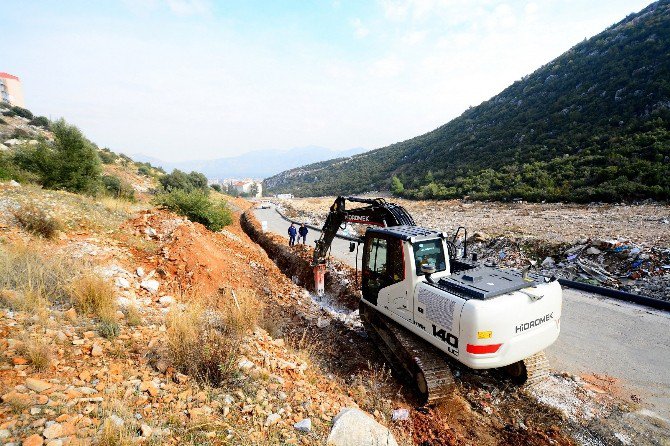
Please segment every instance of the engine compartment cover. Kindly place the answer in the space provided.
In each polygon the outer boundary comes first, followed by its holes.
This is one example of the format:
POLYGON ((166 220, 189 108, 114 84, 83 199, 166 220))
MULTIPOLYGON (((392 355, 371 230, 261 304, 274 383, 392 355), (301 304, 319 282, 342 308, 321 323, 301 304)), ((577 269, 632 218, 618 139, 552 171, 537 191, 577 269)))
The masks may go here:
POLYGON ((524 288, 536 286, 540 284, 538 278, 531 276, 524 278, 521 272, 514 270, 510 270, 491 267, 481 265, 474 268, 459 272, 445 278, 440 279, 435 285, 441 289, 456 295, 465 299, 473 298, 482 300, 509 293, 524 288))

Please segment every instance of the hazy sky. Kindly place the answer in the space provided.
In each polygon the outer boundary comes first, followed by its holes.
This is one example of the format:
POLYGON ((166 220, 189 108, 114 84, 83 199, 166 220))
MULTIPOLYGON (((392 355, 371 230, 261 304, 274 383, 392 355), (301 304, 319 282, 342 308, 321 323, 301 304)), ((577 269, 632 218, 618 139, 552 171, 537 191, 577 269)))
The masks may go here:
POLYGON ((649 0, 540 0, 518 1, 476 0, 115 0, 68 0, 22 1, 0 0, 0 69, 21 77, 27 105, 35 114, 64 118, 80 127, 92 141, 120 152, 142 153, 171 161, 228 156, 252 150, 317 145, 338 149, 380 147, 430 131, 501 91, 514 81, 542 66, 574 45, 649 4, 649 0))

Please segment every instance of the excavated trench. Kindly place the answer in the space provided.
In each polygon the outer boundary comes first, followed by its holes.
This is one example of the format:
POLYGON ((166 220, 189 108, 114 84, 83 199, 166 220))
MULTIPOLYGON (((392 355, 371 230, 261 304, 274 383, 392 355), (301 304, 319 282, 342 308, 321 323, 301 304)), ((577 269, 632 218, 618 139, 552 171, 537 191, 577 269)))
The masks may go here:
MULTIPOLYGON (((520 391, 508 381, 503 381, 499 373, 475 372, 456 366, 455 371, 459 391, 453 398, 439 406, 428 409, 419 407, 411 411, 411 422, 403 422, 402 428, 411 435, 415 444, 425 446, 458 445, 575 445, 570 435, 561 427, 566 425, 558 412, 537 402, 532 396, 520 391)), ((310 291, 314 291, 310 249, 304 246, 288 247, 284 238, 274 234, 264 232, 252 212, 248 211, 240 216, 241 227, 253 241, 262 247, 283 273, 299 285, 310 291)), ((366 362, 377 368, 384 367, 384 360, 363 330, 355 329, 335 319, 329 326, 319 331, 313 324, 308 328, 317 336, 339 349, 339 356, 331 363, 331 372, 345 377, 353 373, 366 362)), ((355 273, 352 268, 334 261, 326 275, 325 285, 326 293, 340 308, 357 309, 360 296, 355 273)), ((392 380, 393 391, 391 397, 396 408, 416 405, 416 398, 401 382, 392 380)))

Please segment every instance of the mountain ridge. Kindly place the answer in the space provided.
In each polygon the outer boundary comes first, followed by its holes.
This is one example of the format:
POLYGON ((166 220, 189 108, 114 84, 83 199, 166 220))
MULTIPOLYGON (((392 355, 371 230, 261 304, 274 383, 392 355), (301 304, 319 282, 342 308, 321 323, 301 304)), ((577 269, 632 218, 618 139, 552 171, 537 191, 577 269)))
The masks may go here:
POLYGON ((285 149, 266 149, 250 151, 236 156, 199 160, 191 160, 172 162, 141 154, 134 154, 130 156, 136 160, 146 162, 163 167, 167 171, 174 169, 185 171, 196 171, 204 173, 208 178, 265 178, 276 174, 282 171, 299 166, 303 162, 296 159, 301 159, 311 163, 317 162, 340 156, 350 156, 364 152, 366 149, 359 147, 341 151, 314 145, 285 149))
POLYGON ((265 189, 272 192, 290 192, 298 196, 344 194, 390 189, 398 195, 413 198, 458 198, 466 196, 479 199, 507 200, 518 197, 534 201, 611 201, 649 198, 667 200, 670 196, 670 81, 670 1, 663 0, 652 4, 637 14, 632 14, 592 38, 579 43, 562 55, 511 85, 495 96, 436 129, 414 138, 354 156, 305 165, 265 179, 265 189))

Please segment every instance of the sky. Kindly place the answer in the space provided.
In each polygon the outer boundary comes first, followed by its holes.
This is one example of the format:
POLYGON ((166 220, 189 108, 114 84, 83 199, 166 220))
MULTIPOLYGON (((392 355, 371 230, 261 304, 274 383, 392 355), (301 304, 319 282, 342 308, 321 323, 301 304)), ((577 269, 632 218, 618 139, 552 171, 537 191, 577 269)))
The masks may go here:
POLYGON ((478 105, 575 45, 650 4, 650 0, 265 0, 0 0, 0 70, 21 77, 27 109, 53 119, 63 117, 80 128, 97 145, 128 154, 140 153, 168 161, 220 158, 260 149, 283 149, 313 145, 343 150, 355 147, 378 148, 425 133, 460 115, 468 107, 478 105))

